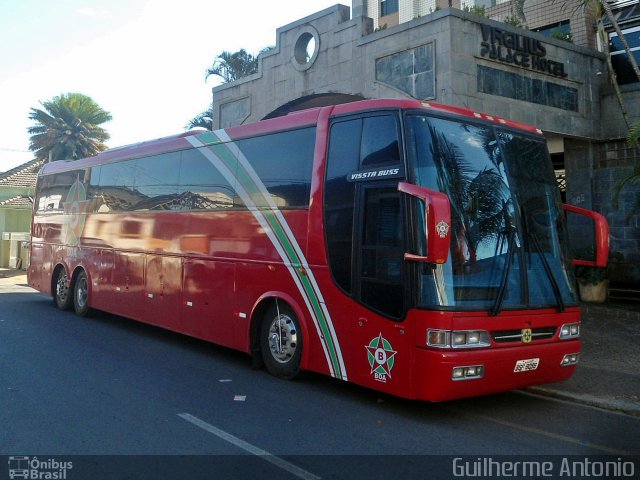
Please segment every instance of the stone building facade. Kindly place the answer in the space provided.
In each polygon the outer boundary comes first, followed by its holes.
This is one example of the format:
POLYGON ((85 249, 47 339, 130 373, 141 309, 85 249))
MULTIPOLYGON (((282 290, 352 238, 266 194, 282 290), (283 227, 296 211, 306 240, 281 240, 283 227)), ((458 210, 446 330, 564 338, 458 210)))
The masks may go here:
MULTIPOLYGON (((407 21, 400 21, 400 11, 397 24, 375 29, 380 18, 367 15, 371 1, 354 0, 353 8, 337 5, 277 29, 275 48, 260 55, 258 72, 252 76, 213 88, 213 128, 221 128, 262 119, 297 109, 365 98, 416 98, 465 107, 534 125, 545 132, 556 168, 566 170, 566 202, 602 212, 612 227, 611 279, 615 282, 640 285, 640 215, 631 213, 639 192, 624 190, 618 205, 611 198, 613 184, 631 172, 640 155, 637 149, 629 148, 624 141, 628 130, 609 80, 605 55, 594 49, 593 20, 584 13, 567 17, 582 45, 559 40, 455 8, 441 8, 407 21)), ((553 23, 552 14, 564 22, 565 11, 544 11, 544 4, 557 3, 546 0, 529 2, 529 16, 538 24, 553 23)), ((640 83, 622 86, 631 118, 640 119, 640 83)), ((497 16, 506 6, 499 4, 488 8, 497 16)))

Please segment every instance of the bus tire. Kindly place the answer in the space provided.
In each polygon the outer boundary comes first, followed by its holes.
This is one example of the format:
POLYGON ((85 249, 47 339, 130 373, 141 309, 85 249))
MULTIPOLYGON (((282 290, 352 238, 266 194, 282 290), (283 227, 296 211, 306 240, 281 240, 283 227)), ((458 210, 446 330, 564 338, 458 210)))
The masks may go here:
POLYGON ((53 299, 56 307, 61 310, 70 310, 72 303, 72 297, 67 275, 64 267, 60 267, 57 271, 55 278, 54 285, 53 299))
POLYGON ((299 375, 303 344, 302 331, 298 320, 292 309, 287 305, 283 303, 278 304, 274 303, 266 312, 261 327, 260 344, 263 360, 269 373, 277 377, 289 380, 299 375))
POLYGON ((82 269, 78 274, 74 282, 73 289, 73 300, 74 310, 77 315, 83 317, 87 315, 90 309, 88 301, 89 295, 89 285, 86 272, 82 269))

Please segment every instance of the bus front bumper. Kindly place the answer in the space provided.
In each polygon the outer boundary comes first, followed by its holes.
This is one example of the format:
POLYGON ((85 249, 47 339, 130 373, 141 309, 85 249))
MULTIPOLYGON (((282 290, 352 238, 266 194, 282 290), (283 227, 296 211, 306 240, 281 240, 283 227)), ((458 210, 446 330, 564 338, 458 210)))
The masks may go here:
POLYGON ((415 398, 428 401, 444 401, 507 391, 536 385, 561 381, 569 379, 575 371, 576 364, 563 364, 564 357, 580 353, 580 340, 565 340, 550 343, 498 348, 455 350, 441 350, 417 348, 414 374, 415 398))

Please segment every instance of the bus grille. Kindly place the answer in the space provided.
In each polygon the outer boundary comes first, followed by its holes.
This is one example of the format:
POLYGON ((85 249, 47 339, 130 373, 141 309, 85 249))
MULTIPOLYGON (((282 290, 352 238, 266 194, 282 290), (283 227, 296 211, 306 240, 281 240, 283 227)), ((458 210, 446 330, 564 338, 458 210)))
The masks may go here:
MULTIPOLYGON (((492 337, 495 343, 499 343, 518 342, 522 342, 522 328, 517 330, 510 330, 492 331, 492 337)), ((551 339, 555 334, 558 327, 552 326, 550 327, 533 328, 531 336, 533 341, 551 339)))

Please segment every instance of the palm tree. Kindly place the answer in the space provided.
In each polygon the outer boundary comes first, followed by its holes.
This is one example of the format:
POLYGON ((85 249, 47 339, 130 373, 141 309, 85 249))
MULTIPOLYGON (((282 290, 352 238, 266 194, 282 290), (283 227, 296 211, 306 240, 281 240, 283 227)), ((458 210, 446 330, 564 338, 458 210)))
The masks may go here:
POLYGON ((640 82, 640 70, 633 54, 631 51, 627 41, 616 19, 613 14, 612 10, 609 4, 606 0, 599 0, 598 3, 600 3, 611 23, 618 36, 618 37, 624 48, 628 59, 631 64, 634 71, 640 82))
POLYGON ((211 67, 206 70, 205 76, 205 80, 212 75, 220 77, 225 84, 253 74, 258 71, 258 61, 257 56, 253 56, 244 49, 238 51, 233 53, 225 51, 218 55, 211 67))
MULTIPOLYGON (((606 0, 582 0, 578 3, 584 8, 591 7, 597 20, 597 32, 604 50, 607 60, 608 68, 612 83, 621 108, 624 119, 629 130, 627 138, 627 142, 630 147, 638 147, 640 140, 640 121, 632 122, 630 118, 618 83, 616 74, 611 63, 611 55, 609 49, 609 39, 604 27, 604 13, 608 18, 617 34, 620 41, 626 53, 628 59, 639 81, 640 81, 640 70, 626 39, 614 15, 610 6, 606 0)), ((626 185, 637 185, 640 181, 640 163, 635 161, 632 173, 615 184, 613 190, 613 203, 614 207, 618 208, 621 194, 626 185)), ((640 211, 640 196, 638 196, 632 212, 628 215, 628 219, 633 215, 640 211)))
POLYGON ((187 123, 185 127, 187 130, 195 128, 204 128, 208 130, 213 130, 213 112, 212 107, 208 107, 210 108, 202 112, 194 117, 187 123))
POLYGON ((56 160, 67 159, 74 160, 94 155, 107 148, 105 143, 110 137, 106 130, 99 125, 112 120, 111 114, 100 107, 94 100, 87 96, 79 93, 68 93, 59 95, 48 101, 41 102, 43 109, 32 108, 28 118, 36 123, 28 128, 28 133, 31 135, 29 149, 35 152, 36 159, 43 160, 56 160))
POLYGON ((628 133, 627 140, 628 145, 632 147, 636 146, 636 147, 640 146, 640 122, 636 122, 631 128, 628 133))

